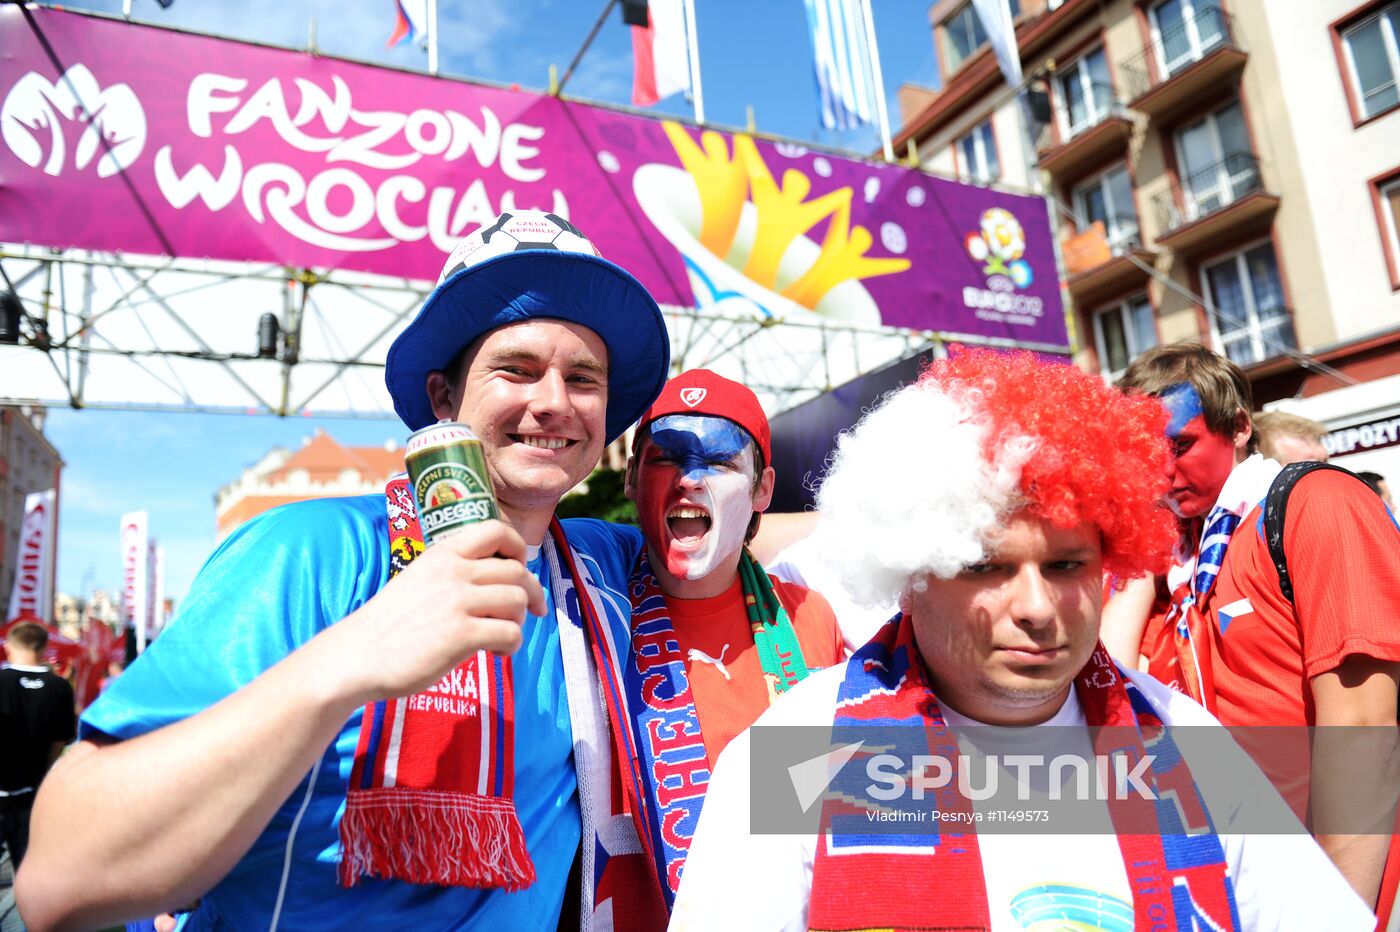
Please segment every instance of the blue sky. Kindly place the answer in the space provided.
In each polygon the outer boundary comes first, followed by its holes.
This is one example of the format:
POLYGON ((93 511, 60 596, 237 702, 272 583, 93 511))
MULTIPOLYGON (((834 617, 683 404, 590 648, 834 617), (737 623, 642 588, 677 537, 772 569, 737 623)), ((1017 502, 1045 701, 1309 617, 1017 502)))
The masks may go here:
MULTIPOLYGON (((52 409, 46 432, 67 463, 62 479, 58 589, 87 595, 95 586, 113 590, 119 585, 118 520, 127 511, 148 510, 151 532, 167 550, 167 594, 180 598, 214 544, 214 493, 276 445, 296 448, 320 426, 347 445, 379 445, 392 438, 402 442, 407 432, 397 421, 275 419, 267 417, 52 409)), ((880 145, 872 130, 836 133, 820 129, 803 0, 695 0, 707 123, 743 127, 750 104, 760 131, 869 153, 880 145)), ((441 32, 440 73, 544 90, 551 63, 563 71, 604 7, 604 0, 438 0, 441 32)), ((151 0, 134 0, 135 20, 294 47, 305 47, 313 19, 319 48, 326 54, 413 68, 426 68, 426 55, 412 47, 385 48, 394 23, 393 0, 249 0, 239 3, 178 0, 166 11, 151 0)), ((892 124, 899 122, 894 92, 902 81, 935 86, 937 74, 927 16, 929 0, 872 0, 892 124)), ((614 10, 565 90, 567 95, 616 105, 630 102, 631 70, 630 34, 614 10)), ((65 3, 68 8, 120 13, 121 1, 65 3)), ((690 105, 678 96, 655 107, 661 113, 691 115, 690 105)))

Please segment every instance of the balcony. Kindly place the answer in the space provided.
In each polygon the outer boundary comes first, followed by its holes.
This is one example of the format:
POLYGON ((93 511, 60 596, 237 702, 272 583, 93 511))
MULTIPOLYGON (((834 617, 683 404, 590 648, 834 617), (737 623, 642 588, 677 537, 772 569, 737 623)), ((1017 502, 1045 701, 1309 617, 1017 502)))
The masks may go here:
POLYGON ((1243 68, 1248 56, 1237 40, 1232 17, 1215 7, 1203 7, 1181 24, 1163 34, 1159 43, 1151 43, 1143 53, 1125 61, 1122 67, 1131 108, 1157 120, 1173 116, 1233 77, 1243 68))
POLYGON ((1264 190, 1257 157, 1247 153, 1235 153, 1186 177, 1153 199, 1157 223, 1156 242, 1183 254, 1201 251, 1228 239, 1249 235, 1266 226, 1278 207, 1280 197, 1264 190))
POLYGON ((1088 97, 1069 101, 1069 114, 1061 113, 1039 142, 1037 148, 1039 166, 1053 175, 1071 176, 1125 150, 1133 125, 1131 117, 1111 86, 1093 81, 1088 97))
POLYGON ((1142 247, 1136 217, 1114 217, 1109 232, 1102 221, 1096 221, 1084 230, 1064 240, 1061 246, 1066 270, 1066 286, 1076 306, 1090 307, 1127 292, 1146 283, 1157 254, 1142 247))

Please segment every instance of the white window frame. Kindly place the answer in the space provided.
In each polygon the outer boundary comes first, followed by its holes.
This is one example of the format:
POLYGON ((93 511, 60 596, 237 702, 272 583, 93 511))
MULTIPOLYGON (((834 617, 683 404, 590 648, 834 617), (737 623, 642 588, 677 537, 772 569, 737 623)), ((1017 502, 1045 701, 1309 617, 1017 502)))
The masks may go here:
MULTIPOLYGON (((1189 173, 1180 176, 1180 184, 1183 202, 1181 223, 1188 223, 1221 209, 1248 193, 1248 190, 1235 195, 1236 177, 1230 174, 1226 162, 1228 156, 1235 153, 1225 153, 1218 123, 1218 114, 1232 107, 1239 107, 1241 122, 1245 119, 1242 104, 1236 99, 1207 113, 1200 120, 1175 128, 1172 132, 1172 141, 1178 170, 1184 173, 1188 166, 1182 141, 1185 131, 1203 124, 1208 126, 1213 157, 1212 162, 1217 168, 1214 186, 1199 193, 1191 189, 1189 173), (1207 210, 1199 205, 1210 195, 1218 196, 1220 202, 1207 210)), ((1249 171, 1258 173, 1251 161, 1249 171)), ((1253 155, 1253 151, 1241 154, 1253 155)))
POLYGON ((1400 216, 1397 216, 1387 195, 1392 191, 1400 191, 1400 174, 1376 186, 1383 220, 1385 224, 1382 234, 1385 241, 1385 248, 1392 261, 1392 266, 1396 274, 1400 275, 1400 216))
POLYGON ((1132 306, 1138 303, 1146 303, 1152 314, 1154 326, 1153 341, 1150 345, 1138 347, 1134 345, 1136 334, 1132 326, 1124 326, 1123 330, 1128 346, 1128 365, 1139 355, 1160 342, 1160 334, 1157 329, 1157 315, 1147 292, 1140 292, 1111 305, 1098 308, 1092 313, 1092 321, 1101 375, 1110 383, 1116 382, 1126 370, 1126 365, 1123 369, 1113 370, 1108 369, 1108 354, 1103 332, 1102 317, 1111 313, 1119 314, 1121 324, 1130 322, 1132 306))
MULTIPOLYGON (((1140 225, 1135 202, 1125 205, 1114 205, 1111 190, 1105 184, 1106 177, 1119 169, 1127 175, 1127 161, 1109 167, 1075 187, 1071 192, 1076 221, 1083 220, 1085 224, 1078 229, 1081 233, 1088 227, 1088 212, 1086 207, 1085 192, 1096 184, 1104 191, 1104 199, 1108 212, 1105 234, 1115 256, 1127 248, 1132 239, 1140 233, 1140 225), (1133 221, 1132 229, 1115 226, 1114 219, 1131 217, 1133 221)), ((1128 188, 1132 189, 1131 177, 1128 188)))
POLYGON ((1056 88, 1056 108, 1061 140, 1067 141, 1098 124, 1109 116, 1113 108, 1113 102, 1111 90, 1107 99, 1100 100, 1095 91, 1095 85, 1086 66, 1088 59, 1096 53, 1104 55, 1105 63, 1111 67, 1105 46, 1099 45, 1083 54, 1067 65, 1057 69, 1054 77, 1056 88), (1069 97, 1065 90, 1065 83, 1071 79, 1071 72, 1086 100, 1090 102, 1087 122, 1077 126, 1072 125, 1069 104, 1069 97))
MULTIPOLYGON (((1271 237, 1264 237, 1246 244, 1227 254, 1217 256, 1201 264, 1199 272, 1201 295, 1208 297, 1212 305, 1216 307, 1216 296, 1212 293, 1207 272, 1211 269, 1232 261, 1236 263, 1244 284, 1245 308, 1247 316, 1247 336, 1260 362, 1279 356, 1282 351, 1272 349, 1264 344, 1262 321, 1243 256, 1266 243, 1272 248, 1281 294, 1283 290, 1282 270, 1279 262, 1277 245, 1271 237)), ((1211 334, 1215 349, 1223 356, 1228 356, 1223 335, 1219 328, 1219 313, 1208 313, 1211 334)))
POLYGON ((1396 103, 1374 113, 1366 112, 1364 95, 1349 39, 1351 35, 1378 20, 1382 22, 1381 35, 1392 77, 1391 83, 1400 85, 1400 38, 1397 34, 1400 18, 1400 1, 1382 7, 1372 14, 1342 30, 1340 37, 1348 72, 1347 77, 1355 94, 1358 116, 1362 121, 1396 108, 1396 103))
POLYGON ((988 184, 1001 180, 1001 168, 999 156, 996 150, 995 128, 992 114, 977 123, 954 141, 954 148, 958 159, 959 173, 963 180, 984 184, 988 184), (997 164, 996 174, 987 173, 988 164, 987 139, 981 131, 984 126, 988 128, 992 150, 990 154, 997 164), (968 164, 969 160, 963 145, 963 141, 972 138, 974 154, 979 164, 975 166, 968 164))
MULTIPOLYGON (((960 58, 948 68, 947 74, 956 73, 965 63, 975 56, 989 44, 985 24, 981 23, 980 16, 971 0, 964 4, 952 14, 943 19, 941 24, 949 47, 945 51, 950 62, 953 56, 952 43, 949 26, 956 20, 969 13, 977 20, 978 26, 984 34, 984 40, 969 50, 966 55, 960 58)), ((1012 22, 1020 16, 1020 5, 1018 0, 1012 0, 1012 22)))
MULTIPOLYGON (((1223 15, 1218 0, 1182 0, 1183 18, 1190 47, 1186 54, 1173 61, 1168 62, 1157 13, 1158 9, 1168 0, 1160 0, 1149 8, 1149 21, 1153 45, 1160 71, 1158 81, 1163 80, 1204 57, 1208 50, 1202 43, 1198 29, 1197 12, 1198 3, 1203 8, 1214 8, 1223 15)), ((1213 49, 1222 41, 1218 38, 1209 48, 1213 49)))

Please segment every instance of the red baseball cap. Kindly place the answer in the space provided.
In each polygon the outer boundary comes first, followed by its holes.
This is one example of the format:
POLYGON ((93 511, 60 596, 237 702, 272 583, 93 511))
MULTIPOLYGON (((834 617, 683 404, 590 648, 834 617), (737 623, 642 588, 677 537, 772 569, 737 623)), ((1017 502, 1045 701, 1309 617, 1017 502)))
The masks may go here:
POLYGON ((664 385, 659 396, 639 422, 638 434, 653 421, 668 415, 687 415, 720 417, 731 421, 743 429, 752 437, 762 454, 764 465, 771 465, 770 425, 767 417, 753 391, 746 386, 704 369, 691 369, 673 378, 664 385))

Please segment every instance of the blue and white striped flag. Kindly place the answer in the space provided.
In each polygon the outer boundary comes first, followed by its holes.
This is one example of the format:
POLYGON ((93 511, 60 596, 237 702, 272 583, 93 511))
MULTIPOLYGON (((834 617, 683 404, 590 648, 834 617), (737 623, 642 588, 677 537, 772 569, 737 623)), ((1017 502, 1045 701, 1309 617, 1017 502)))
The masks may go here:
POLYGON ((804 0, 814 52, 815 73, 819 96, 822 125, 829 129, 846 130, 873 123, 875 118, 875 90, 870 58, 870 45, 859 0, 804 0))

